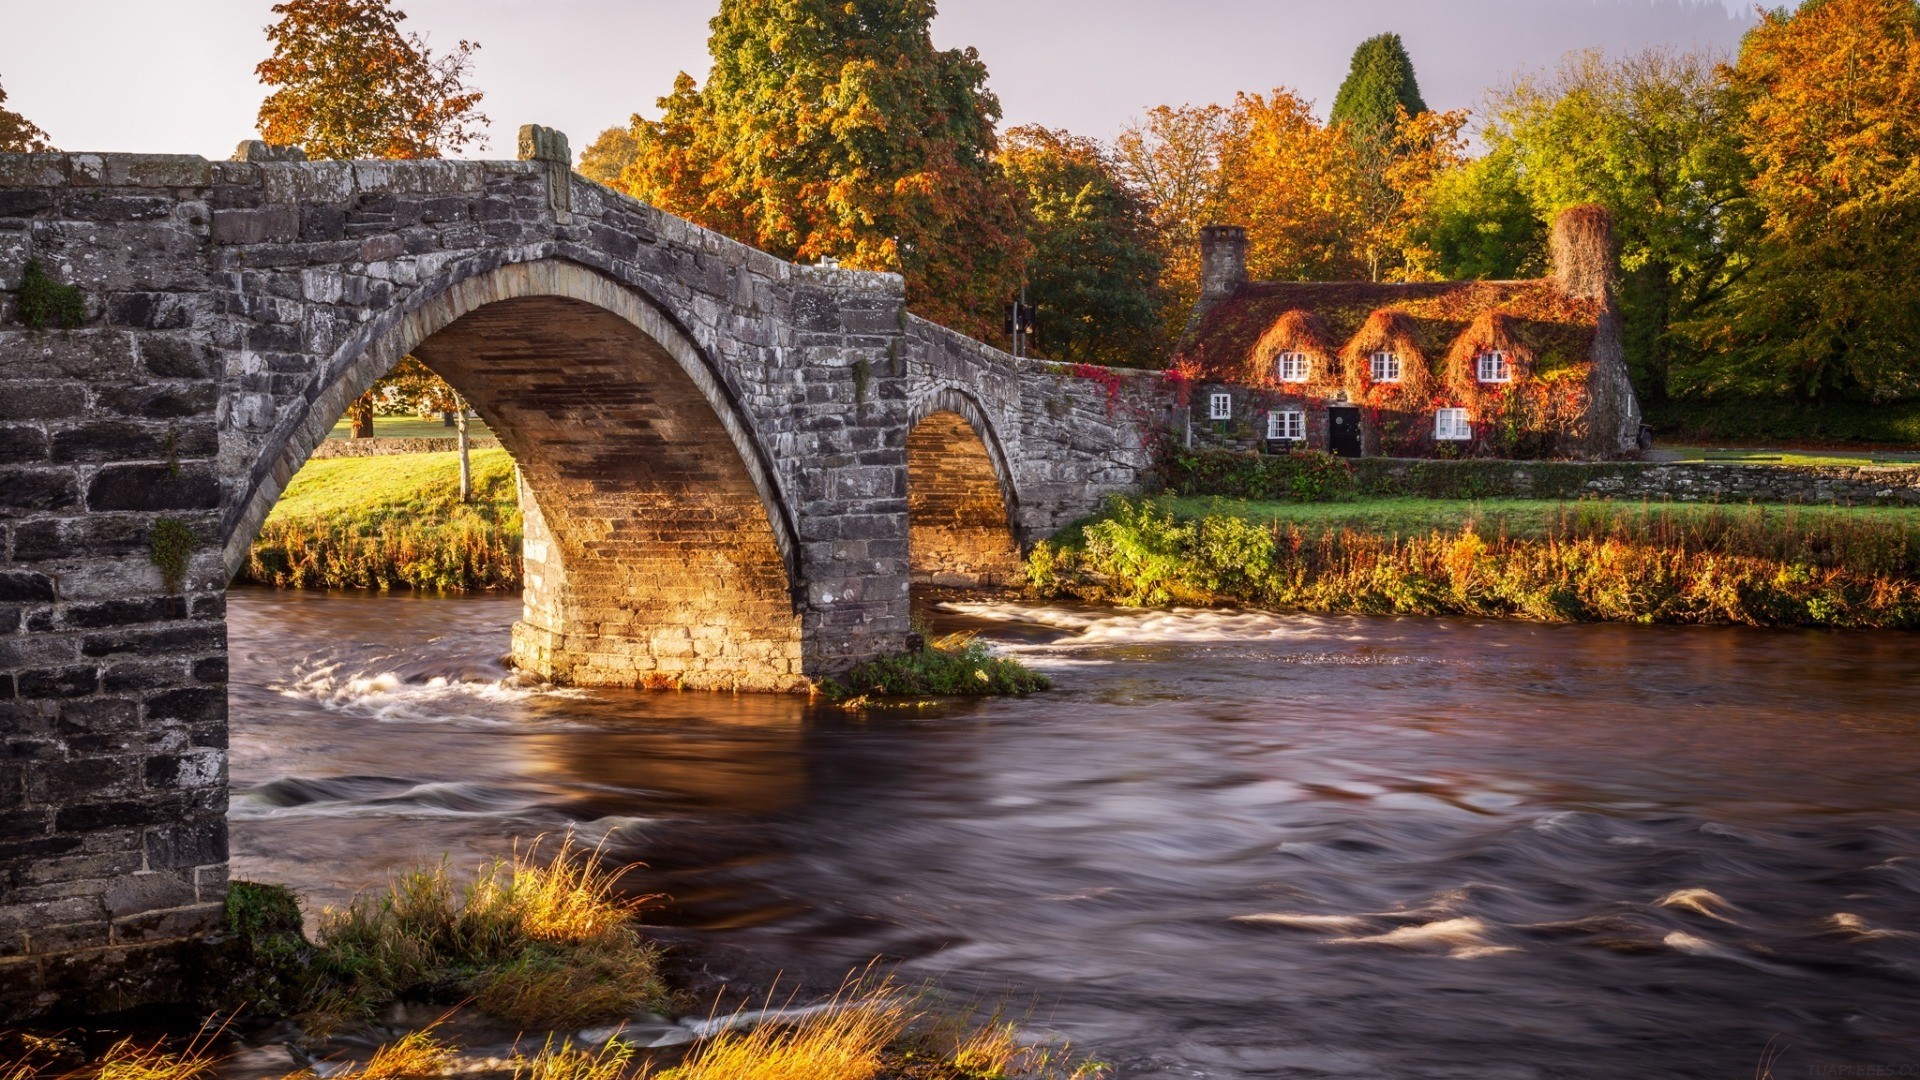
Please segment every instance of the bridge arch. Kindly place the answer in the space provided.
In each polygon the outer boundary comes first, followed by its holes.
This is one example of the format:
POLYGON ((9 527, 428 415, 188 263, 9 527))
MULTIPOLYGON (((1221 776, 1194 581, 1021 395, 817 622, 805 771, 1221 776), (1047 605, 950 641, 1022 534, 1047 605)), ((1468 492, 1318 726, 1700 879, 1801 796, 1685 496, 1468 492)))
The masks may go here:
POLYGON ((1022 573, 1021 546, 1015 529, 1020 500, 1009 458, 989 415, 974 395, 948 384, 916 398, 908 412, 907 465, 909 573, 912 583, 947 586, 1002 586, 1017 583, 1022 573))
POLYGON ((563 259, 547 258, 456 272, 444 288, 422 289, 414 302, 385 315, 337 349, 317 376, 302 410, 262 452, 228 525, 224 553, 229 573, 236 571, 275 501, 348 405, 411 352, 472 402, 519 467, 525 542, 524 615, 513 631, 516 663, 543 677, 583 685, 653 685, 727 689, 791 689, 803 686, 798 556, 793 517, 754 429, 704 350, 668 311, 637 285, 563 259))

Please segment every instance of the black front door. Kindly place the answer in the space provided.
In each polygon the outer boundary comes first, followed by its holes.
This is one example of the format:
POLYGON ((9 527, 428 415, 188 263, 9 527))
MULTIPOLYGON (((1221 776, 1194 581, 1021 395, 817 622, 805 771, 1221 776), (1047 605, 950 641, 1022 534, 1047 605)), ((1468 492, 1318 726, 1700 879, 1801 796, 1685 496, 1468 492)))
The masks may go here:
POLYGON ((1344 457, 1355 458, 1362 456, 1362 436, 1359 407, 1351 406, 1329 406, 1329 448, 1333 454, 1344 457))

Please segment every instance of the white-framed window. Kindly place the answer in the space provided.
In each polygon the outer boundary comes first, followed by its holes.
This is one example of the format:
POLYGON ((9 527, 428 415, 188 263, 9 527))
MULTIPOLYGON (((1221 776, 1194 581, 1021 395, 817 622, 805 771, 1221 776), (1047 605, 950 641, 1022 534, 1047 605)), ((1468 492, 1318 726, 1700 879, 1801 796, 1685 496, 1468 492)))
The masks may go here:
POLYGON ((1305 413, 1301 410, 1277 410, 1268 413, 1267 438, 1271 440, 1281 440, 1304 441, 1306 437, 1305 422, 1305 413))
POLYGON ((1276 360, 1276 375, 1279 381, 1291 383, 1303 383, 1309 380, 1310 362, 1305 353, 1291 351, 1278 353, 1276 360))
POLYGON ((1441 441, 1470 441, 1473 437, 1472 424, 1467 410, 1460 408, 1444 408, 1437 410, 1436 417, 1435 438, 1441 441))
POLYGON ((1214 420, 1227 420, 1231 418, 1232 412, 1232 398, 1229 392, 1216 392, 1211 394, 1209 402, 1209 419, 1214 420))
POLYGON ((1402 377, 1402 358, 1396 353, 1388 351, 1379 351, 1371 354, 1370 361, 1371 377, 1374 382, 1400 382, 1402 377))
POLYGON ((1478 381, 1485 383, 1504 383, 1512 381, 1511 365, 1506 354, 1500 350, 1490 350, 1479 353, 1476 359, 1476 372, 1478 381))

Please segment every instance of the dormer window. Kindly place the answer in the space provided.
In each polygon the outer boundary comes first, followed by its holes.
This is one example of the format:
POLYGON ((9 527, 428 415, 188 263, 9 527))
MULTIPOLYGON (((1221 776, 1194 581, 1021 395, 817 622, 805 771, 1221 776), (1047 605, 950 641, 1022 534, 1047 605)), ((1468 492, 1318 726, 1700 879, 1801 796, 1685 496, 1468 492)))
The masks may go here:
POLYGON ((1441 441, 1470 441, 1473 437, 1471 421, 1467 410, 1460 408, 1444 408, 1437 410, 1436 417, 1435 439, 1441 441))
POLYGON ((1287 351, 1278 353, 1276 360, 1276 376, 1279 381, 1289 383, 1303 383, 1309 380, 1310 363, 1307 356, 1302 352, 1287 351))
POLYGON ((1488 350, 1478 354, 1476 361, 1477 380, 1483 383, 1507 383, 1512 381, 1512 370, 1507 356, 1502 350, 1488 350))
POLYGON ((1210 395, 1209 408, 1209 419, 1217 421, 1230 420, 1232 413, 1232 401, 1231 394, 1226 392, 1216 392, 1210 395))
POLYGON ((1402 358, 1396 353, 1385 351, 1371 353, 1370 364, 1372 381, 1379 383, 1396 383, 1402 380, 1402 358))
POLYGON ((1306 437, 1305 424, 1305 413, 1301 410, 1274 410, 1268 414, 1268 424, 1267 439, 1275 440, 1304 441, 1306 437))

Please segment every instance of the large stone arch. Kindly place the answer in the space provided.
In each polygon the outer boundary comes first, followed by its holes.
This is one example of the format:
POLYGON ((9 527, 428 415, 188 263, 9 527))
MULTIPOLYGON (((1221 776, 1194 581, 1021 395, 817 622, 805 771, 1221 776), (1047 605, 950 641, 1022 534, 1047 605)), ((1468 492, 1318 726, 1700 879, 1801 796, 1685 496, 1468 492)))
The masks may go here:
POLYGON ((277 497, 350 402, 411 352, 468 397, 520 467, 526 562, 523 620, 514 628, 515 659, 525 671, 578 685, 664 685, 726 689, 791 689, 803 686, 795 525, 762 445, 708 356, 670 313, 638 288, 566 260, 547 258, 478 270, 418 297, 343 344, 321 369, 301 414, 293 416, 257 462, 229 523, 224 558, 235 571, 277 497))
POLYGON ((1005 449, 986 411, 974 396, 954 386, 943 386, 917 398, 909 411, 906 441, 910 580, 917 584, 952 586, 1003 586, 1015 584, 1021 578, 1021 551, 1014 524, 1018 521, 1019 495, 1005 449))

